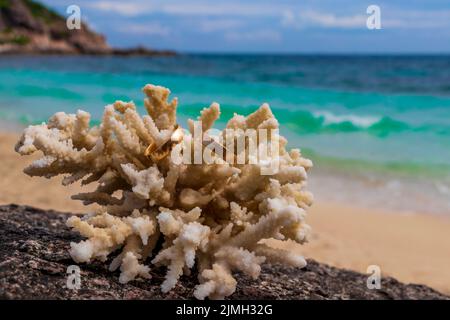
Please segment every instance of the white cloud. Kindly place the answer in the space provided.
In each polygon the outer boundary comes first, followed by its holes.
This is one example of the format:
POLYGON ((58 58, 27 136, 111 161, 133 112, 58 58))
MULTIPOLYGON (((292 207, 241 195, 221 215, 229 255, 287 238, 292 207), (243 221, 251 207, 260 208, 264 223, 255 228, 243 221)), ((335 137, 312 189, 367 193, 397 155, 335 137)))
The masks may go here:
POLYGON ((410 29, 446 29, 450 28, 450 10, 442 10, 438 11, 434 10, 426 11, 403 11, 405 12, 397 11, 390 12, 392 11, 383 10, 382 13, 382 25, 385 27, 399 28, 410 29), (383 19, 383 13, 385 14, 383 19))
POLYGON ((347 16, 338 17, 333 14, 324 13, 320 13, 312 11, 308 11, 299 14, 301 18, 311 23, 315 23, 321 26, 326 27, 350 28, 361 27, 365 27, 366 25, 367 16, 363 15, 359 15, 347 16))
POLYGON ((277 42, 281 40, 281 34, 273 30, 258 30, 256 31, 232 31, 225 33, 225 39, 232 42, 249 41, 264 41, 277 42))
POLYGON ((310 10, 300 11, 297 15, 292 11, 288 10, 283 13, 283 17, 281 21, 283 26, 296 27, 294 28, 311 27, 340 28, 365 28, 366 26, 367 15, 359 14, 354 15, 350 16, 337 16, 331 13, 326 13, 310 10))
MULTIPOLYGON (((368 16, 366 13, 343 16, 339 16, 332 13, 309 10, 303 10, 297 11, 289 10, 285 10, 282 15, 281 22, 282 26, 300 29, 310 27, 333 28, 349 29, 362 28, 366 28, 366 23, 368 16)), ((450 11, 446 10, 437 11, 435 10, 424 11, 402 10, 387 8, 382 8, 381 13, 381 24, 383 28, 388 28, 421 29, 444 28, 450 27, 450 11)))
MULTIPOLYGON (((335 28, 347 29, 366 28, 366 20, 368 16, 365 11, 344 15, 339 15, 331 8, 313 9, 319 7, 306 2, 302 4, 274 1, 269 3, 258 1, 246 2, 234 0, 220 2, 209 0, 128 0, 124 2, 120 0, 91 0, 84 4, 84 0, 78 0, 83 2, 82 7, 88 7, 95 10, 117 14, 121 16, 130 17, 152 14, 164 14, 176 16, 213 18, 218 20, 215 27, 213 21, 200 22, 200 31, 205 32, 217 30, 230 30, 237 21, 231 21, 232 17, 253 18, 261 19, 273 17, 280 19, 283 26, 301 29, 308 27, 335 28)), ((440 28, 450 26, 450 10, 425 10, 417 11, 409 8, 381 6, 382 26, 396 28, 440 28)))
POLYGON ((115 13, 126 16, 133 16, 138 15, 142 13, 142 7, 141 3, 137 2, 128 2, 102 1, 94 1, 86 5, 89 6, 88 7, 102 11, 115 13))
POLYGON ((292 26, 296 26, 297 21, 296 16, 292 10, 287 10, 283 12, 281 23, 284 26, 288 27, 292 26))
POLYGON ((141 0, 129 1, 125 3, 112 0, 101 0, 99 1, 93 1, 87 4, 88 7, 101 11, 110 12, 125 16, 135 16, 154 13, 160 13, 183 16, 221 16, 225 15, 242 16, 269 16, 280 15, 282 11, 277 4, 273 4, 232 2, 223 2, 219 3, 214 1, 172 1, 162 0, 145 1, 141 0))
POLYGON ((161 11, 166 13, 178 15, 206 15, 221 16, 225 15, 246 16, 272 16, 278 12, 279 12, 274 5, 267 5, 255 3, 251 4, 249 3, 245 4, 241 2, 224 2, 220 3, 213 1, 193 3, 188 1, 175 4, 168 4, 161 6, 161 11))
POLYGON ((134 34, 139 35, 165 36, 169 35, 171 31, 169 27, 160 24, 156 22, 150 22, 152 23, 134 24, 125 24, 119 26, 121 27, 115 30, 122 33, 134 34))
POLYGON ((207 33, 211 32, 222 31, 233 29, 240 27, 244 24, 243 21, 236 19, 205 19, 197 21, 196 24, 201 32, 207 33))

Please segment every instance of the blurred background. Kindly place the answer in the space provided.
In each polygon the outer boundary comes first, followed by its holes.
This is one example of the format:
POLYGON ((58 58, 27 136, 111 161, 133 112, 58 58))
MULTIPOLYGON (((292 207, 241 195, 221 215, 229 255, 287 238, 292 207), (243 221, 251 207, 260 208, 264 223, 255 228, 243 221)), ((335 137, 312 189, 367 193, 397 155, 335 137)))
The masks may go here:
POLYGON ((46 184, 46 192, 38 191, 44 180, 28 179, 21 188, 13 186, 26 179, 18 170, 25 162, 12 153, 12 146, 18 132, 26 125, 40 123, 57 111, 75 112, 79 109, 89 111, 97 125, 104 106, 117 100, 133 100, 143 110, 141 88, 147 83, 167 86, 179 100, 178 113, 182 124, 212 102, 221 103, 222 124, 235 113, 248 114, 267 101, 281 124, 281 133, 289 138, 289 147, 300 147, 305 155, 314 161, 315 166, 310 175, 310 186, 318 203, 312 208, 311 223, 316 232, 305 253, 322 261, 363 271, 368 264, 380 264, 387 272, 407 281, 423 282, 450 293, 449 221, 450 211, 450 3, 444 0, 372 1, 315 1, 273 0, 224 1, 138 0, 119 1, 107 0, 44 0, 39 3, 26 0, 0 0, 0 80, 0 118, 3 168, 1 203, 19 202, 57 209, 81 211, 82 207, 71 202, 58 185, 46 184), (78 12, 67 8, 77 5, 83 23, 80 30, 69 30, 65 20, 78 12), (379 20, 381 28, 370 28, 374 18, 379 20), (377 5, 380 15, 367 9, 372 5, 377 5))

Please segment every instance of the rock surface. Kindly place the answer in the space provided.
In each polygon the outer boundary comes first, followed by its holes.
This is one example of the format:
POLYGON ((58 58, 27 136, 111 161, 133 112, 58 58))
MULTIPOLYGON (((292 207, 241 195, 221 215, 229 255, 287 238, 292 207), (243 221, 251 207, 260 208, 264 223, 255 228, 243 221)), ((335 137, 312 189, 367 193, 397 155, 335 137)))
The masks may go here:
POLYGON ((69 30, 66 24, 66 18, 60 15, 54 11, 35 1, 31 0, 0 0, 0 53, 7 54, 15 54, 19 53, 32 54, 97 54, 134 55, 171 55, 175 53, 168 51, 160 51, 143 48, 121 49, 110 48, 104 36, 91 30, 88 25, 82 22, 80 29, 69 30))
MULTIPOLYGON (((165 272, 164 268, 152 269, 152 280, 134 281, 124 285, 118 283, 118 273, 112 273, 107 270, 106 264, 81 265, 81 289, 75 290, 66 288, 67 274, 67 267, 75 264, 68 255, 69 242, 82 240, 79 236, 65 226, 66 214, 53 211, 45 211, 25 206, 8 205, 0 207, 0 299, 192 299, 194 288, 197 282, 195 275, 183 276, 176 288, 166 295, 161 293, 160 288, 165 272)), ((309 260, 306 268, 300 270, 276 265, 266 266, 258 280, 254 280, 242 275, 237 275, 238 287, 231 299, 446 299, 450 298, 428 287, 421 285, 403 284, 392 278, 383 278, 381 290, 370 290, 366 288, 367 275, 332 267, 309 260)))

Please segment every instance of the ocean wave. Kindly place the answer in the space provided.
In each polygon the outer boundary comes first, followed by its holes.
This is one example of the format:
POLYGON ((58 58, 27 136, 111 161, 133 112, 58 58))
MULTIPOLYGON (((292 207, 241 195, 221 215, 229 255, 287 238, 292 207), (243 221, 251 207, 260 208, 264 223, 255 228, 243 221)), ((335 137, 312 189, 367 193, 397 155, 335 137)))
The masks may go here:
MULTIPOLYGON (((362 132, 381 137, 387 136, 394 133, 407 132, 428 132, 439 135, 450 135, 450 128, 438 125, 429 124, 420 126, 414 126, 408 123, 385 116, 369 115, 357 115, 352 113, 344 114, 337 114, 327 110, 314 111, 300 110, 290 110, 272 109, 280 123, 281 127, 285 126, 298 134, 324 134, 362 132)), ((36 124, 46 122, 51 113, 39 115, 31 112, 20 113, 10 110, 2 110, 0 107, 0 120, 12 121, 23 125, 36 124)), ((228 119, 232 117, 235 111, 240 109, 240 114, 248 114, 254 111, 256 107, 240 107, 229 105, 221 105, 222 119, 228 119)), ((181 116, 190 117, 196 117, 199 108, 205 104, 191 104, 184 106, 178 110, 181 116)), ((95 116, 92 119, 91 124, 98 124, 100 119, 95 116)))
MULTIPOLYGON (((415 125, 388 116, 374 115, 361 115, 352 113, 340 114, 327 110, 310 111, 305 109, 301 110, 291 110, 272 108, 273 111, 280 123, 281 127, 285 126, 299 134, 344 133, 363 132, 380 137, 384 137, 394 133, 407 132, 415 132, 430 133, 438 135, 450 135, 450 128, 446 126, 437 124, 415 125)), ((236 110, 241 114, 249 114, 255 110, 257 106, 251 106, 244 107, 236 105, 226 104, 221 104, 222 119, 226 119, 231 118, 236 110)), ((183 115, 193 117, 197 115, 199 108, 205 105, 205 103, 194 103, 185 105, 177 111, 183 115)))
MULTIPOLYGON (((314 111, 312 112, 304 110, 302 111, 299 110, 295 111, 285 111, 279 112, 280 123, 286 125, 297 133, 302 134, 337 133, 364 132, 379 136, 386 136, 390 134, 409 130, 414 131, 418 129, 411 126, 410 124, 385 116, 366 115, 366 116, 351 114, 336 114, 329 111, 314 111)), ((432 131, 436 128, 428 128, 432 131)))
MULTIPOLYGON (((281 127, 285 126, 299 134, 343 133, 360 132, 366 132, 373 135, 380 136, 386 136, 390 134, 406 131, 412 131, 431 132, 442 135, 443 129, 447 134, 449 130, 437 125, 419 126, 416 127, 408 123, 387 116, 375 115, 359 115, 352 113, 342 114, 338 114, 328 110, 320 110, 314 111, 304 110, 290 110, 274 108, 272 110, 280 123, 281 127)), ((234 112, 238 109, 240 114, 249 114, 255 110, 258 106, 246 107, 228 104, 221 104, 222 119, 227 119, 233 116, 234 112)), ((178 110, 181 114, 188 116, 196 116, 199 107, 205 105, 201 103, 185 105, 178 110)))
POLYGON ((344 115, 336 115, 331 112, 327 111, 318 111, 311 113, 318 118, 323 117, 324 121, 323 122, 324 125, 338 124, 342 123, 349 122, 357 127, 368 128, 377 123, 383 118, 379 116, 360 116, 352 114, 344 115))

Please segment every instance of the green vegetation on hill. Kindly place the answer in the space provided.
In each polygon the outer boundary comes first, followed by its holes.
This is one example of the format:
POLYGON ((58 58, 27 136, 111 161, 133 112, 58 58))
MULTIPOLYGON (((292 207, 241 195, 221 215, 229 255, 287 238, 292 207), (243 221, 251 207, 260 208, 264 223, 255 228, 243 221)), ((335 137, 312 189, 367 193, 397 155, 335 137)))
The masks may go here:
MULTIPOLYGON (((39 19, 46 23, 50 23, 59 20, 63 19, 63 17, 51 9, 46 7, 43 5, 37 2, 30 0, 24 0, 23 2, 27 7, 30 11, 31 13, 34 17, 39 19)), ((8 0, 0 0, 0 1, 4 1, 8 2, 8 0)))
POLYGON ((10 1, 8 0, 0 0, 0 9, 4 8, 8 8, 10 5, 10 1))
POLYGON ((11 37, 2 37, 2 35, 4 34, 0 33, 0 44, 8 44, 25 45, 29 43, 30 42, 30 38, 25 35, 14 35, 11 37))
POLYGON ((52 40, 65 40, 69 38, 69 31, 65 26, 65 21, 64 17, 55 11, 36 1, 30 0, 23 0, 16 2, 9 0, 0 0, 0 21, 4 26, 0 31, 0 45, 9 44, 23 46, 29 44, 32 40, 34 31, 37 34, 47 33, 52 40), (26 19, 26 21, 20 20, 21 19, 26 19))

